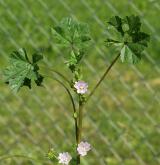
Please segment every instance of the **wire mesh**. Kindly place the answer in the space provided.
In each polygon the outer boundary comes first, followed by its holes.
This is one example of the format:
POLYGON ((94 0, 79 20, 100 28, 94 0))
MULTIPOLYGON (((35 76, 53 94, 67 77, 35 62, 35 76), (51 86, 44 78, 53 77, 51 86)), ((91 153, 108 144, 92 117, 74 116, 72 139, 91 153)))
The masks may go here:
MULTIPOLYGON (((30 0, 24 1, 18 0, 14 1, 8 0, 0 0, 0 31, 1 43, 0 48, 1 60, 0 65, 4 67, 11 51, 25 46, 31 53, 35 50, 45 51, 45 65, 59 69, 63 68, 64 57, 64 52, 62 52, 54 45, 50 31, 50 27, 54 26, 60 19, 67 16, 71 16, 79 20, 89 23, 94 40, 92 47, 82 65, 87 72, 84 78, 89 82, 92 87, 103 72, 105 67, 111 59, 110 53, 101 41, 110 35, 106 30, 106 19, 113 15, 118 15, 137 14, 141 16, 146 29, 153 36, 150 48, 145 53, 145 59, 140 65, 134 66, 118 64, 113 68, 110 76, 110 80, 106 79, 85 109, 84 126, 84 139, 90 141, 93 147, 93 152, 81 161, 85 165, 92 164, 109 165, 134 165, 138 164, 143 165, 155 165, 160 164, 160 145, 159 140, 160 134, 159 124, 160 118, 158 112, 160 105, 160 100, 159 87, 160 81, 159 77, 160 73, 159 60, 157 56, 159 51, 160 35, 160 25, 157 21, 157 14, 160 9, 159 1, 153 0, 140 1, 126 0, 119 2, 115 0, 78 0, 80 1, 63 0, 55 1, 48 0, 44 1, 40 0, 34 1, 30 0)), ((43 158, 50 147, 52 147, 58 152, 66 150, 73 145, 74 141, 73 132, 73 121, 71 117, 71 107, 67 97, 56 83, 46 79, 44 89, 36 89, 29 91, 25 89, 17 95, 13 95, 7 87, 2 83, 0 87, 1 92, 0 97, 1 106, 0 111, 0 154, 24 154, 39 159, 43 158)), ((1 162, 1 164, 25 165, 32 164, 49 164, 49 162, 45 162, 37 163, 17 158, 6 160, 1 162)))

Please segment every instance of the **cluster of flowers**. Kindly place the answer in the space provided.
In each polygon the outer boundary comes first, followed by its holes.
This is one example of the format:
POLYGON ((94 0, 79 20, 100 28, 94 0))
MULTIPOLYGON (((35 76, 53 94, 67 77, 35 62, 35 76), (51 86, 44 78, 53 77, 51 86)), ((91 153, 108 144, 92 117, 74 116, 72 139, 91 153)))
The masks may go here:
MULTIPOLYGON (((82 141, 82 142, 78 144, 77 151, 80 156, 86 156, 89 150, 90 151, 91 149, 91 145, 89 143, 85 142, 82 141)), ((88 88, 88 84, 86 82, 82 81, 77 81, 79 82, 75 82, 74 87, 76 90, 78 94, 85 94, 87 92, 88 88)), ((59 163, 61 164, 68 165, 72 158, 70 154, 67 152, 62 152, 64 153, 59 153, 58 158, 59 163)))
MULTIPOLYGON (((77 151, 80 156, 86 156, 89 150, 90 152, 91 149, 91 145, 89 143, 85 142, 82 141, 82 142, 78 144, 77 151)), ((68 165, 72 158, 70 154, 67 152, 62 152, 64 153, 59 153, 58 159, 60 164, 67 165, 68 165)))

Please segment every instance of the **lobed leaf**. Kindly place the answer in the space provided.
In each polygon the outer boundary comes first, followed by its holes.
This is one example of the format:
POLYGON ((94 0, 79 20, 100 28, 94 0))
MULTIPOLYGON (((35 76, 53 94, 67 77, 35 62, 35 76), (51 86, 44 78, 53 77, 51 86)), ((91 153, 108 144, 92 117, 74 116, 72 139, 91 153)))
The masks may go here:
POLYGON ((71 18, 64 18, 66 19, 62 19, 62 21, 56 27, 52 28, 52 35, 53 33, 55 43, 59 45, 68 49, 69 51, 69 57, 67 60, 67 64, 72 71, 80 61, 82 58, 86 49, 90 44, 91 39, 89 30, 88 25, 84 23, 80 23, 75 20, 71 18))
POLYGON ((106 42, 108 46, 113 45, 117 47, 120 47, 120 51, 121 61, 124 62, 126 61, 130 63, 136 63, 141 59, 142 53, 148 45, 149 39, 150 41, 150 36, 147 34, 143 32, 141 32, 141 22, 139 17, 137 16, 132 15, 130 16, 126 16, 125 18, 121 18, 118 16, 113 17, 109 20, 108 24, 113 28, 108 28, 110 29, 112 34, 114 34, 112 37, 107 39, 106 42))
POLYGON ((11 54, 10 59, 10 66, 5 69, 4 72, 4 79, 7 84, 9 84, 10 88, 15 92, 17 92, 19 91, 21 87, 26 86, 30 88, 31 88, 31 84, 32 80, 38 85, 36 86, 41 86, 43 80, 43 76, 39 74, 38 70, 39 70, 37 63, 39 61, 43 58, 43 56, 38 54, 33 54, 32 57, 32 62, 30 62, 25 49, 20 49, 19 51, 15 51, 11 54))

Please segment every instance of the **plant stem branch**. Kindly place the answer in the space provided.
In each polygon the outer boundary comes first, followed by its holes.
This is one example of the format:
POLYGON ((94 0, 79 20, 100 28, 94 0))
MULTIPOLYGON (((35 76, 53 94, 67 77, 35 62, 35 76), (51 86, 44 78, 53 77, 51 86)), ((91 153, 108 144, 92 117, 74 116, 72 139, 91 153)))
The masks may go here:
POLYGON ((70 85, 70 82, 66 76, 65 76, 61 73, 53 69, 47 68, 49 67, 40 66, 40 68, 48 69, 46 70, 54 73, 60 76, 61 77, 70 85))
POLYGON ((73 110, 73 114, 75 126, 76 141, 77 143, 78 139, 78 129, 77 114, 76 107, 74 101, 74 100, 71 93, 65 84, 56 78, 45 75, 46 77, 51 78, 56 81, 64 87, 64 88, 67 92, 70 98, 72 104, 73 110))
POLYGON ((79 117, 78 124, 79 122, 78 127, 78 143, 80 143, 82 136, 82 126, 83 112, 83 104, 81 103, 79 103, 79 117))
POLYGON ((120 55, 119 53, 109 66, 104 73, 98 82, 89 95, 86 101, 87 102, 94 93, 104 79, 111 69, 116 62, 120 56, 120 55))
MULTIPOLYGON (((78 145, 81 141, 82 135, 82 128, 83 114, 83 106, 84 104, 81 100, 79 95, 79 113, 78 128, 78 136, 77 147, 78 145)), ((77 165, 80 165, 80 156, 77 152, 77 165)))
POLYGON ((70 92, 66 86, 60 81, 58 79, 54 79, 61 84, 67 91, 70 97, 72 104, 74 112, 73 117, 74 117, 75 125, 75 129, 76 139, 76 143, 78 140, 78 128, 77 117, 77 113, 75 105, 74 100, 70 92))

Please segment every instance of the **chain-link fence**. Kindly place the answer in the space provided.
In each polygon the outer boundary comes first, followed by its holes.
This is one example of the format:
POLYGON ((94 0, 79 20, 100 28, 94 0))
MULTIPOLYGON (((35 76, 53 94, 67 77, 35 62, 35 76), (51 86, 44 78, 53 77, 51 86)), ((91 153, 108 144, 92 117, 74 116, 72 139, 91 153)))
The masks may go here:
MULTIPOLYGON (((104 41, 110 34, 107 33, 106 26, 107 19, 114 15, 128 15, 133 14, 141 16, 144 26, 144 30, 150 33, 152 37, 150 46, 146 52, 144 52, 144 57, 141 63, 137 65, 132 65, 117 63, 108 77, 99 88, 86 107, 84 113, 85 117, 83 126, 84 130, 83 138, 91 143, 93 148, 89 155, 82 160, 82 164, 117 165, 156 165, 160 164, 160 117, 159 113, 160 107, 160 62, 159 58, 160 30, 160 25, 158 15, 160 12, 160 2, 157 0, 123 0, 119 1, 115 0, 81 0, 77 1, 69 0, 45 0, 47 1, 39 0, 34 1, 32 0, 0 0, 0 58, 1 70, 7 63, 9 54, 13 51, 21 47, 26 47, 29 52, 40 51, 44 53, 45 57, 44 61, 46 65, 61 71, 69 76, 69 73, 63 64, 65 54, 54 45, 50 29, 53 26, 63 18, 70 16, 83 22, 87 22, 90 26, 92 36, 94 41, 82 65, 85 74, 84 78, 89 84, 91 89, 115 55, 111 53, 113 52, 105 47, 104 41)), ((48 162, 41 161, 51 146, 58 152, 67 150, 73 146, 74 141, 73 132, 74 134, 71 106, 66 94, 58 84, 49 80, 45 80, 45 88, 35 88, 30 91, 24 88, 19 94, 13 95, 9 89, 1 81, 0 90, 0 154, 18 155, 19 154, 38 158, 40 162, 29 161, 21 158, 14 158, 1 161, 0 164, 7 165, 52 164, 48 162)))

